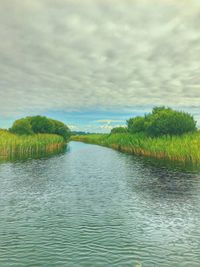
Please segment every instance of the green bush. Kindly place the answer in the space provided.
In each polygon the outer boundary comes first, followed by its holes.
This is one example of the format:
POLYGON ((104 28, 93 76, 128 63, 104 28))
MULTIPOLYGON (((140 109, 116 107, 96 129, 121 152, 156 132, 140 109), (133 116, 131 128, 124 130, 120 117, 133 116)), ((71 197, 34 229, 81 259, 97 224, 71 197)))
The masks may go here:
POLYGON ((192 132, 196 131, 196 123, 193 117, 193 116, 188 113, 185 112, 172 110, 171 108, 159 107, 154 107, 151 113, 148 114, 143 117, 138 117, 132 118, 127 121, 128 127, 128 131, 132 133, 142 132, 150 136, 155 137, 161 136, 164 135, 181 135, 185 133, 192 132))
POLYGON ((146 129, 146 122, 145 117, 136 116, 138 117, 131 118, 127 121, 128 127, 128 131, 132 133, 144 132, 146 129))
POLYGON ((15 133, 21 135, 26 135, 33 134, 32 128, 30 122, 25 118, 17 120, 16 120, 13 125, 11 129, 10 128, 10 132, 15 133))
POLYGON ((152 113, 147 114, 150 115, 154 115, 160 113, 162 111, 171 111, 172 109, 168 107, 167 108, 164 106, 157 106, 152 109, 152 113))
POLYGON ((63 136, 66 141, 69 137, 70 137, 71 133, 69 128, 63 123, 59 121, 55 120, 52 120, 51 118, 51 122, 53 125, 53 133, 56 134, 63 136))
POLYGON ((28 117, 15 121, 13 125, 10 130, 13 134, 14 133, 21 135, 27 135, 35 133, 35 134, 39 133, 43 133, 56 134, 63 136, 66 141, 70 136, 70 130, 65 124, 61 122, 56 120, 50 119, 44 116, 31 116, 33 117, 28 117))
POLYGON ((116 127, 111 130, 111 134, 120 133, 127 133, 128 131, 126 127, 116 127))
POLYGON ((165 109, 167 110, 162 110, 155 114, 151 116, 151 119, 146 131, 148 135, 152 136, 171 135, 181 135, 185 133, 192 132, 196 131, 196 123, 194 120, 193 116, 187 113, 183 112, 176 111, 169 109, 165 109))
POLYGON ((33 132, 36 133, 54 133, 54 125, 51 120, 44 116, 32 116, 34 117, 29 117, 27 118, 30 122, 32 129, 33 132))

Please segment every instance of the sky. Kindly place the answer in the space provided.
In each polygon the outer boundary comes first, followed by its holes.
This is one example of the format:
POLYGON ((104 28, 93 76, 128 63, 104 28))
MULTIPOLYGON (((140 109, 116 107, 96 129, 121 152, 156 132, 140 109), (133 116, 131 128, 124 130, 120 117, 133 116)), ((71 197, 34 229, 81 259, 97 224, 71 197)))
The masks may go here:
POLYGON ((149 112, 154 105, 164 105, 191 112, 200 126, 200 0, 67 0, 1 0, 0 18, 0 127, 10 127, 15 119, 29 115, 36 115, 40 114, 64 121, 73 130, 77 130, 93 132, 108 132, 113 127, 126 124, 126 119, 149 112))

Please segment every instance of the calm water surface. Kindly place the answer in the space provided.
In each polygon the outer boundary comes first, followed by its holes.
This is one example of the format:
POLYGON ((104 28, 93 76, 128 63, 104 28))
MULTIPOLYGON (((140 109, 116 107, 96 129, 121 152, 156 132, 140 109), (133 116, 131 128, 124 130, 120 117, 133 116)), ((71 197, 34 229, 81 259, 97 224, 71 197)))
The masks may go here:
POLYGON ((52 158, 0 164, 0 266, 34 267, 39 266, 63 266, 76 267, 80 266, 125 267, 134 267, 138 262, 143 267, 200 267, 200 174, 188 172, 162 165, 157 166, 145 159, 128 155, 103 147, 75 142, 71 142, 67 153, 52 158))

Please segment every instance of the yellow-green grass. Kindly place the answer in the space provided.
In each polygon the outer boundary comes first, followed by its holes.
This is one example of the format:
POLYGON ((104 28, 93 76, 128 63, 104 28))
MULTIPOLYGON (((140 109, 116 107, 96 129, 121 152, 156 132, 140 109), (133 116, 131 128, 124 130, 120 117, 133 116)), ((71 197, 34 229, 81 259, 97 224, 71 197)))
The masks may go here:
POLYGON ((14 158, 23 158, 45 154, 52 154, 61 150, 65 148, 66 144, 63 137, 58 135, 48 134, 41 134, 27 135, 21 136, 13 134, 5 130, 0 130, 0 158, 1 160, 14 158))
POLYGON ((200 131, 195 133, 188 134, 181 136, 165 136, 158 138, 153 138, 146 136, 142 134, 130 134, 126 133, 120 134, 101 134, 81 135, 73 136, 71 140, 85 142, 110 147, 124 152, 151 157, 173 160, 174 161, 189 162, 196 163, 200 163, 200 131))

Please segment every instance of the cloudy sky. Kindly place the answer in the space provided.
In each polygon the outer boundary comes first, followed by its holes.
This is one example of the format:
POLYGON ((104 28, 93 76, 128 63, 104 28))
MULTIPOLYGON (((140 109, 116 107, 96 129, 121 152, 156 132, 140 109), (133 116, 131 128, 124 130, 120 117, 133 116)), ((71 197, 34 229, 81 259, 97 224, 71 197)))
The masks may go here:
POLYGON ((123 125, 128 117, 148 112, 154 105, 166 105, 191 112, 200 123, 200 0, 60 0, 1 0, 0 18, 0 127, 8 127, 14 119, 28 115, 44 114, 63 121, 70 125, 73 130, 100 131, 107 131, 115 125, 123 125))

